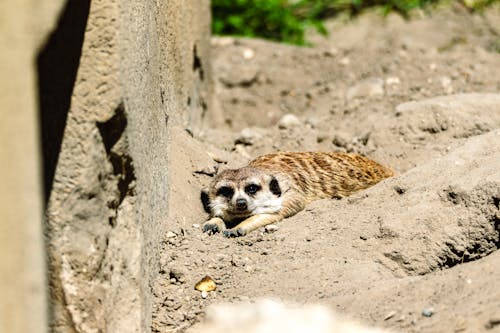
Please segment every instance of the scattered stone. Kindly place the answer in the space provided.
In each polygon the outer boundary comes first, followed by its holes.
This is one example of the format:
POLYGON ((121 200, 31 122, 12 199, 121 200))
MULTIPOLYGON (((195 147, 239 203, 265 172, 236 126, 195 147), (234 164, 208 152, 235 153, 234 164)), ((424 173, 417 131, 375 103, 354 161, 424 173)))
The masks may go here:
POLYGON ((235 144, 252 145, 254 144, 263 137, 262 133, 258 129, 252 128, 243 128, 245 129, 241 130, 239 134, 235 140, 235 144))
POLYGON ((399 77, 389 77, 387 78, 386 79, 385 84, 388 85, 397 85, 401 84, 401 79, 400 81, 399 77))
POLYGON ((266 233, 272 233, 278 230, 279 228, 278 226, 273 224, 268 224, 270 225, 266 225, 264 229, 266 233))
POLYGON ((243 87, 248 87, 257 82, 258 77, 259 75, 259 71, 257 67, 242 67, 237 70, 224 72, 224 74, 219 77, 220 82, 229 88, 238 86, 243 87))
POLYGON ((427 317, 431 317, 434 313, 434 309, 432 308, 425 308, 422 312, 422 316, 427 317))
POLYGON ((285 129, 295 127, 300 125, 301 123, 300 121, 295 115, 291 114, 286 114, 280 119, 278 123, 278 127, 281 129, 285 129))
POLYGON ((336 134, 335 135, 333 138, 332 142, 335 146, 340 147, 346 148, 348 145, 348 140, 343 137, 342 135, 336 134))
POLYGON ((328 50, 324 50, 323 52, 323 56, 328 57, 333 57, 338 54, 338 49, 334 47, 329 48, 328 50))
POLYGON ((245 48, 243 51, 243 58, 248 60, 253 58, 255 56, 255 52, 254 50, 249 48, 245 48))
POLYGON ((495 317, 490 318, 487 324, 486 323, 486 328, 489 329, 493 329, 495 327, 500 325, 500 315, 495 317))
POLYGON ((208 292, 204 290, 202 291, 201 292, 201 296, 204 300, 205 299, 208 297, 208 292))
POLYGON ((170 281, 173 283, 179 282, 180 283, 184 283, 185 281, 185 272, 181 269, 177 267, 169 267, 169 273, 170 281))
POLYGON ((226 157, 224 157, 219 154, 212 152, 207 152, 211 159, 218 163, 224 163, 224 164, 228 163, 228 158, 226 157))
POLYGON ((203 278, 195 285, 195 289, 199 291, 204 291, 209 292, 207 291, 212 291, 216 290, 216 284, 214 280, 209 276, 208 275, 203 278))
POLYGON ((244 145, 240 144, 236 144, 238 145, 235 145, 235 151, 237 152, 245 158, 249 159, 251 158, 249 154, 245 149, 244 145))
POLYGON ((444 76, 440 78, 440 82, 443 88, 445 89, 446 93, 451 93, 453 92, 453 88, 451 84, 452 81, 451 78, 447 77, 448 76, 444 76))
POLYGON ((200 228, 200 224, 194 223, 196 224, 192 224, 192 227, 197 229, 200 228))
POLYGON ((168 231, 165 236, 167 239, 171 238, 175 238, 177 236, 174 232, 170 231, 168 231))
POLYGON ((200 169, 194 171, 195 174, 199 174, 206 175, 212 177, 217 174, 218 168, 218 166, 216 165, 210 165, 212 166, 207 166, 200 169))
POLYGON ((349 88, 346 93, 346 98, 349 100, 356 98, 362 97, 366 97, 379 96, 385 94, 384 87, 384 80, 379 78, 369 78, 364 80, 349 88))
POLYGON ((347 57, 343 57, 343 58, 339 60, 339 64, 343 66, 348 66, 350 63, 350 59, 347 57))
POLYGON ((390 311, 384 318, 383 320, 386 321, 390 319, 396 315, 397 313, 397 311, 390 311))
POLYGON ((393 188, 397 193, 401 195, 406 193, 406 188, 404 188, 398 185, 395 185, 393 188))

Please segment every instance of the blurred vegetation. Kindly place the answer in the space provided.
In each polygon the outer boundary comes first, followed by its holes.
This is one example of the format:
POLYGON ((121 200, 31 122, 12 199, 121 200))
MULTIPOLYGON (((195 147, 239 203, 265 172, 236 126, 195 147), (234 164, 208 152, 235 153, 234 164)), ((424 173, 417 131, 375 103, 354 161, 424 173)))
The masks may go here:
MULTIPOLYGON (((397 12, 406 17, 414 9, 423 8, 433 3, 441 2, 444 0, 212 0, 212 30, 215 35, 233 35, 251 37, 260 37, 292 44, 305 45, 304 33, 306 28, 313 26, 321 33, 326 34, 326 30, 323 24, 324 19, 342 13, 346 13, 350 15, 355 15, 368 8, 379 8, 384 15, 393 12, 397 12)), ((499 0, 463 0, 459 2, 471 10, 479 10, 499 0)))

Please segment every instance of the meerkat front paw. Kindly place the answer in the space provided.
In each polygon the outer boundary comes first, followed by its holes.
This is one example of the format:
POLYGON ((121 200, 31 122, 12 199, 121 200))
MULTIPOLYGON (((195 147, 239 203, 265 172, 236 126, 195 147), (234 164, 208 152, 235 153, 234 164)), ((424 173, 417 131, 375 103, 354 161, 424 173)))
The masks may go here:
POLYGON ((207 233, 210 235, 220 232, 224 229, 224 223, 222 219, 218 218, 213 218, 203 224, 203 232, 207 233))
POLYGON ((232 237, 236 237, 245 236, 247 233, 245 229, 241 228, 236 228, 232 229, 224 230, 223 233, 224 236, 229 238, 232 237))
POLYGON ((207 233, 210 235, 220 232, 219 226, 216 224, 211 224, 207 223, 203 225, 203 232, 207 233))

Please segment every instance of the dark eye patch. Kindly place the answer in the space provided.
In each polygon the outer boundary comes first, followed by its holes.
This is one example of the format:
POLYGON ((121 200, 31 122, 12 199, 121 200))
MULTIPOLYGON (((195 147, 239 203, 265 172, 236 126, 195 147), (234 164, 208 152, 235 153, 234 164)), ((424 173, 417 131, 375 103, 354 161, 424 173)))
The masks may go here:
POLYGON ((245 187, 245 192, 249 194, 254 194, 261 189, 261 186, 260 186, 256 184, 250 184, 245 187))
POLYGON ((223 196, 229 198, 230 198, 234 195, 234 191, 231 187, 225 186, 223 186, 219 188, 216 193, 217 196, 223 196))
POLYGON ((271 192, 277 196, 280 197, 282 192, 279 184, 276 178, 274 177, 273 177, 270 182, 269 187, 271 192))

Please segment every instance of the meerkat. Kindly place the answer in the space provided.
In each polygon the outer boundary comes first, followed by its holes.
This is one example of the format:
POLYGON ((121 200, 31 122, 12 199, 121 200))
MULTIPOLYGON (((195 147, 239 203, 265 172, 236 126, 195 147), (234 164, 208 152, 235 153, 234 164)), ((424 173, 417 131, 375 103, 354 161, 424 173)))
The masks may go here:
POLYGON ((201 199, 205 209, 211 216, 203 225, 203 231, 209 234, 220 232, 227 237, 239 237, 266 225, 274 223, 296 214, 312 201, 327 198, 339 199, 376 184, 386 178, 393 176, 393 171, 366 157, 350 153, 328 152, 279 152, 258 157, 242 168, 225 170, 216 176, 207 189, 202 190, 201 199))

